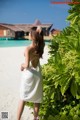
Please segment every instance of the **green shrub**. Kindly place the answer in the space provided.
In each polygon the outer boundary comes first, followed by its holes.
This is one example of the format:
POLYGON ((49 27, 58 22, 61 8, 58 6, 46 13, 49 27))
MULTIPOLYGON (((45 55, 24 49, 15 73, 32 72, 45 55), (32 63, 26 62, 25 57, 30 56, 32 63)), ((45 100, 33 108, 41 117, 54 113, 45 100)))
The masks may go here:
POLYGON ((76 13, 77 10, 80 10, 80 5, 71 5, 72 8, 69 11, 70 14, 68 18, 66 19, 70 20, 70 26, 65 28, 61 33, 61 34, 53 38, 50 47, 49 45, 50 51, 50 57, 47 64, 42 67, 43 79, 44 91, 43 103, 41 106, 40 112, 41 120, 43 117, 43 120, 80 120, 80 25, 80 21, 79 16, 80 18, 80 13, 76 13), (78 18, 77 22, 79 22, 76 25, 76 19, 78 18), (75 12, 74 10, 75 8, 75 12), (73 17, 74 15, 74 19, 73 17))

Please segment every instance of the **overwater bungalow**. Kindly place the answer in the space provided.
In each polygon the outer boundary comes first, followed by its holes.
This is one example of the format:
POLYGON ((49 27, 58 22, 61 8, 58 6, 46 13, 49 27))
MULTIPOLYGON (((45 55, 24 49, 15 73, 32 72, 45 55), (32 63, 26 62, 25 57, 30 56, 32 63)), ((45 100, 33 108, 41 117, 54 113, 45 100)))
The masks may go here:
POLYGON ((56 29, 53 28, 50 32, 50 35, 55 36, 56 36, 62 32, 60 30, 56 29))
POLYGON ((49 36, 49 33, 51 28, 53 24, 43 24, 38 20, 37 20, 32 24, 12 24, 0 23, 0 38, 6 38, 21 39, 26 39, 27 37, 25 36, 28 36, 31 28, 34 27, 41 26, 43 30, 45 36, 49 36))

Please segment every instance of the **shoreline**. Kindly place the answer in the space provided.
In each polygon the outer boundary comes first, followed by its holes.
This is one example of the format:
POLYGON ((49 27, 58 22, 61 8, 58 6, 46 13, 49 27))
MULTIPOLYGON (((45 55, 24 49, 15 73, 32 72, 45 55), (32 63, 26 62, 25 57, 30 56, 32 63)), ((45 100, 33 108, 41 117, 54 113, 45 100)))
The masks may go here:
MULTIPOLYGON (((0 112, 9 112, 9 120, 16 120, 17 110, 19 98, 19 91, 20 83, 21 75, 20 66, 24 61, 24 52, 25 46, 22 46, 18 47, 0 47, 0 96, 1 94, 0 101, 0 112)), ((33 120, 33 115, 31 114, 33 110, 28 107, 25 107, 24 112, 22 116, 22 120, 33 120)), ((46 64, 49 57, 48 52, 48 46, 45 45, 43 57, 43 59, 40 59, 40 61, 41 65, 46 64)), ((1 120, 1 115, 0 118, 1 120)))

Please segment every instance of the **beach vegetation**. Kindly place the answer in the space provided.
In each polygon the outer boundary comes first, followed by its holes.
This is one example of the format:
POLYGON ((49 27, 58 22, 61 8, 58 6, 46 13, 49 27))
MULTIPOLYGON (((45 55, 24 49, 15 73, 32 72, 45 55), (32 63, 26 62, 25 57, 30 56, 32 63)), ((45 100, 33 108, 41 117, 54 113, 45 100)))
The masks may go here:
POLYGON ((40 113, 41 119, 39 120, 80 120, 80 11, 80 4, 72 4, 70 9, 69 11, 69 15, 66 19, 70 21, 70 25, 64 29, 63 30, 59 35, 52 38, 51 43, 49 46, 50 59, 49 57, 48 62, 48 63, 42 66, 43 84, 43 93, 44 97, 43 98, 43 102, 40 109, 40 113))

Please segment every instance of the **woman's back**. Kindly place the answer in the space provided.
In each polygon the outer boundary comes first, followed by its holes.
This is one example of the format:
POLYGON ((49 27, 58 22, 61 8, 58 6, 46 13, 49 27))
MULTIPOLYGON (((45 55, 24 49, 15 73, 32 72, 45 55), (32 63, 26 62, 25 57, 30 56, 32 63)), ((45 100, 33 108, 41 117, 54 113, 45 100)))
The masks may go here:
MULTIPOLYGON (((28 46, 29 52, 29 66, 31 64, 32 67, 36 68, 38 66, 39 60, 39 54, 36 53, 35 46, 34 48, 30 46, 28 46)), ((26 54, 26 49, 25 52, 24 54, 26 54)))
POLYGON ((39 55, 33 52, 33 53, 30 54, 30 60, 31 64, 35 69, 38 65, 39 61, 39 55))

